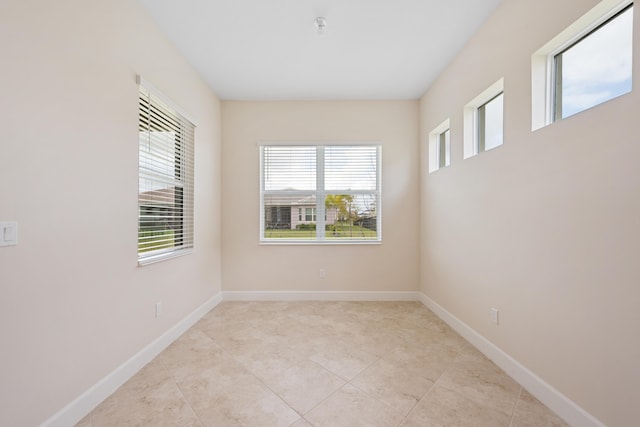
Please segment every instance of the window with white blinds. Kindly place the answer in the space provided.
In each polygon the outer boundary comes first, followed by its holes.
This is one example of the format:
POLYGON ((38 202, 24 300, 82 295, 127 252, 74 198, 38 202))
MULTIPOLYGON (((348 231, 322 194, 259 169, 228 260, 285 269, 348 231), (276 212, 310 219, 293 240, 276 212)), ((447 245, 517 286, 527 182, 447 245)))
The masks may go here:
POLYGON ((264 145, 260 149, 261 175, 261 189, 260 238, 262 242, 323 242, 327 243, 350 242, 381 242, 381 217, 380 213, 381 191, 380 183, 381 147, 376 145, 264 145))
POLYGON ((139 181, 138 204, 139 213, 138 222, 138 260, 141 265, 189 252, 193 246, 193 186, 194 164, 194 125, 142 84, 139 91, 139 181))

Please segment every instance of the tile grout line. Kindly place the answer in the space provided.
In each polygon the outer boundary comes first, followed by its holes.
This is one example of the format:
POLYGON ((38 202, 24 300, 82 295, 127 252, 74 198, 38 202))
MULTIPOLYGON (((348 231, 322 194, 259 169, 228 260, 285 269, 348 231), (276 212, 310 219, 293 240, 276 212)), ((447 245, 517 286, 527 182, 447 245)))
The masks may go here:
MULTIPOLYGON (((257 375, 233 354, 222 346, 220 346, 230 357, 246 369, 252 376, 277 397, 289 408, 295 413, 299 415, 299 419, 303 419, 307 422, 309 422, 304 416, 310 412, 335 393, 347 384, 348 380, 345 379, 326 368, 322 365, 312 360, 308 357, 304 357, 304 359, 290 366, 289 369, 300 365, 306 361, 314 364, 337 378, 345 382, 337 389, 332 392, 305 413, 301 413, 290 405, 277 391, 267 384, 266 380, 257 375)), ((255 330, 260 331, 260 329, 251 323, 248 325, 255 330)))
MULTIPOLYGON (((350 381, 346 384, 348 384, 355 388, 367 396, 379 403, 393 410, 394 411, 398 412, 394 407, 372 395, 365 390, 362 389, 356 385, 351 383, 351 381, 350 381)), ((409 411, 409 414, 413 409, 409 411)))
MULTIPOLYGON (((306 421, 305 415, 312 411, 314 409, 343 387, 347 382, 339 387, 306 412, 304 414, 299 412, 294 408, 277 392, 271 387, 261 378, 256 375, 252 372, 247 369, 254 377, 275 395, 288 407, 306 421)), ((332 372, 328 370, 321 365, 306 357, 305 360, 299 362, 293 365, 289 368, 298 366, 307 361, 315 364, 338 378, 342 380, 343 379, 332 372)))
POLYGON ((519 391, 518 396, 514 405, 510 419, 509 427, 512 427, 513 423, 513 421, 517 407, 520 401, 522 394, 523 388, 521 385, 519 391))
MULTIPOLYGON (((221 348, 225 354, 227 354, 230 358, 241 366, 255 379, 261 384, 268 390, 274 394, 282 403, 301 418, 304 416, 295 409, 278 393, 269 386, 262 378, 257 375, 251 370, 229 350, 224 346, 220 344, 217 344, 215 339, 209 335, 204 331, 202 331, 204 334, 221 348)), ((253 325, 254 324, 248 323, 251 329, 259 330, 258 328, 253 325)), ((298 366, 301 362, 297 363, 292 366, 298 366)), ((299 419, 293 422, 294 425, 299 419)))
MULTIPOLYGON (((393 352, 393 350, 387 350, 382 356, 378 356, 378 359, 370 364, 350 380, 347 382, 352 386, 359 390, 366 395, 378 402, 394 410, 392 406, 363 390, 355 384, 350 382, 355 379, 364 372, 371 368, 373 365, 381 360, 386 360, 385 357, 393 352)), ((417 406, 434 388, 438 380, 455 361, 455 358, 438 377, 436 380, 432 381, 432 384, 426 392, 422 396, 403 417, 398 425, 401 426, 409 417, 414 411, 417 406)), ((427 328, 436 322, 434 319, 428 321, 425 325, 422 325, 417 322, 410 322, 414 327, 427 328)), ((404 338, 402 338, 406 345, 411 346, 411 342, 404 338)), ((460 350, 455 350, 456 354, 456 359, 460 354, 460 350)))
POLYGON ((253 376, 265 387, 270 391, 279 399, 289 408, 295 413, 299 416, 299 419, 293 422, 292 424, 295 424, 300 418, 304 418, 303 414, 301 414, 294 408, 278 393, 274 390, 259 377, 254 374, 250 372, 252 376, 253 376))
POLYGON ((308 410, 305 414, 301 415, 301 417, 311 424, 313 424, 311 422, 306 419, 306 414, 307 415, 319 406, 326 401, 343 388, 348 384, 350 383, 346 382, 345 383, 325 397, 325 398, 320 401, 312 408, 308 410))
POLYGON ((160 359, 158 359, 159 354, 154 360, 157 359, 166 373, 171 379, 175 385, 179 393, 182 398, 194 415, 202 427, 206 427, 206 425, 201 419, 194 409, 190 401, 186 397, 183 391, 178 382, 167 368, 164 362, 160 359))
POLYGON ((440 374, 437 379, 434 380, 432 385, 411 409, 403 419, 398 426, 400 426, 409 418, 421 401, 425 399, 435 388, 437 384, 440 379, 455 362, 458 356, 460 356, 460 351, 456 350, 457 355, 449 365, 440 374))
POLYGON ((405 421, 409 419, 409 418, 415 411, 419 403, 429 395, 434 390, 436 386, 436 382, 435 381, 432 385, 422 397, 413 407, 402 420, 398 426, 401 426, 405 421))

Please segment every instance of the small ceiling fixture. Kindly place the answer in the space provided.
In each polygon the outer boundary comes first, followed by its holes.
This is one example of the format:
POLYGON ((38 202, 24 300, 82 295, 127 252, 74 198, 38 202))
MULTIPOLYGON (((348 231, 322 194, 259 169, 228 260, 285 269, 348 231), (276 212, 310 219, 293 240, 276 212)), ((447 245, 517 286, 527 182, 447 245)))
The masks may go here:
POLYGON ((323 17, 317 17, 314 19, 314 23, 318 35, 323 35, 325 32, 325 30, 327 23, 326 19, 323 17))

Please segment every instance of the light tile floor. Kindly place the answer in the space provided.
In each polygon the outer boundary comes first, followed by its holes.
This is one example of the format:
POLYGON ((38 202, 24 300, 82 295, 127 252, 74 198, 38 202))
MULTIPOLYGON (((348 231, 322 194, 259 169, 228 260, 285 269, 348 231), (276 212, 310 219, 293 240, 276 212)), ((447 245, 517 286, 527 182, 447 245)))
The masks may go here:
POLYGON ((127 426, 317 426, 394 426, 410 427, 427 426, 567 426, 564 422, 469 344, 420 303, 412 302, 223 302, 213 310, 81 421, 76 427, 127 426))

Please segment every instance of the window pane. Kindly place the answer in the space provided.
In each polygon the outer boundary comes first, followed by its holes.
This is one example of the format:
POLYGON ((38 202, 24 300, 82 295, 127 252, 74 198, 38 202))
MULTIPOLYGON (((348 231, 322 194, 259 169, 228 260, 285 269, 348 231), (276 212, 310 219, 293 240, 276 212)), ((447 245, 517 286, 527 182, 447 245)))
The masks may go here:
POLYGON ((315 195, 302 196, 298 195, 264 195, 264 238, 282 238, 286 239, 305 238, 303 239, 315 238, 315 211, 316 199, 315 195), (311 216, 313 212, 313 221, 306 218, 311 216))
POLYGON ((369 239, 374 240, 378 238, 377 225, 377 198, 375 194, 348 195, 340 194, 333 194, 325 196, 326 222, 326 231, 325 238, 331 240, 364 240, 369 239))
POLYGON ((325 189, 330 191, 341 190, 376 190, 377 166, 377 148, 370 146, 332 146, 330 147, 324 147, 325 165, 325 189))
POLYGON ((485 151, 502 145, 503 141, 503 94, 500 94, 479 108, 478 114, 479 118, 479 144, 478 151, 485 151))
POLYGON ((310 222, 315 222, 316 220, 316 213, 315 208, 306 208, 305 211, 305 221, 310 222))
POLYGON ((448 166, 450 163, 450 130, 446 130, 445 132, 441 133, 438 137, 438 167, 440 168, 448 166))
POLYGON ((279 190, 316 190, 316 147, 304 146, 264 146, 264 189, 268 191, 279 190))
POLYGON ((450 150, 451 152, 450 145, 450 130, 445 131, 445 166, 449 166, 451 161, 450 158, 450 150))
POLYGON ((379 222, 377 208, 379 204, 378 168, 380 151, 380 146, 261 146, 263 172, 261 194, 262 200, 261 241, 305 240, 322 242, 328 239, 339 240, 368 240, 379 241, 379 222))
POLYGON ((138 259, 142 262, 164 253, 193 247, 193 154, 194 126, 141 86, 139 102, 139 188, 138 203, 139 207, 138 230, 138 259))
POLYGON ((556 119, 567 117, 616 97, 631 91, 632 85, 632 50, 633 8, 630 7, 610 21, 585 37, 556 57, 558 88, 561 92, 556 100, 556 119))

